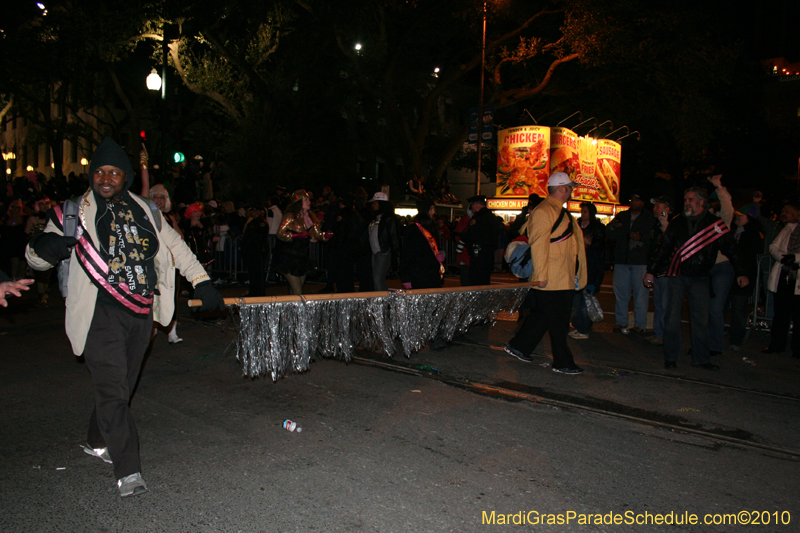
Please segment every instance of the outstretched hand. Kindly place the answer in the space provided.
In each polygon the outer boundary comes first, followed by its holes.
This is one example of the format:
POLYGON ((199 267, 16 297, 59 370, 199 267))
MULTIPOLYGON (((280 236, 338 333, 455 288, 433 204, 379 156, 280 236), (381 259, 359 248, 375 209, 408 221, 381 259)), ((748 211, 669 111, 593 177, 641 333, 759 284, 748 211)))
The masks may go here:
POLYGON ((8 303, 5 297, 8 293, 18 297, 22 296, 20 291, 25 291, 29 290, 29 286, 34 283, 34 279, 22 279, 14 281, 9 281, 0 283, 0 306, 7 307, 8 303))

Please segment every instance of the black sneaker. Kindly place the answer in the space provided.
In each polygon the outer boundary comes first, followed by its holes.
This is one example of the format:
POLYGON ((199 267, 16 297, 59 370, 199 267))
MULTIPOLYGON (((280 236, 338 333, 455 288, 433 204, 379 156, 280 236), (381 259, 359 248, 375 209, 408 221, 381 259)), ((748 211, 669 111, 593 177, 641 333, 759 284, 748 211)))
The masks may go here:
POLYGON ((564 368, 555 368, 551 369, 555 372, 570 375, 577 375, 583 373, 583 369, 575 365, 564 368))
POLYGON ((505 345, 504 351, 519 360, 523 362, 533 362, 533 356, 524 354, 522 352, 512 347, 508 344, 505 345))

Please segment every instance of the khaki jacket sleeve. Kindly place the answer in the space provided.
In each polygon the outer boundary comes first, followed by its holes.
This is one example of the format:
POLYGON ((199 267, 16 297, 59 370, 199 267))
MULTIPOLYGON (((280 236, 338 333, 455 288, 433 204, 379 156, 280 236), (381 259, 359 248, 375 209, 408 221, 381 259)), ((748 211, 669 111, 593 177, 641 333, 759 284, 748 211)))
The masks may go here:
POLYGON ((159 234, 161 245, 167 246, 172 256, 175 266, 186 279, 190 281, 193 287, 202 282, 210 279, 204 268, 199 262, 189 247, 181 237, 166 220, 163 220, 163 215, 159 214, 162 218, 161 230, 159 234))
POLYGON ((577 276, 579 289, 584 289, 588 282, 588 268, 586 256, 586 249, 583 237, 583 231, 576 218, 573 222, 573 238, 577 251, 578 267, 577 276))
POLYGON ((537 281, 542 281, 547 279, 549 257, 550 239, 550 231, 555 220, 550 216, 551 210, 543 208, 533 211, 526 224, 527 231, 532 258, 533 274, 537 281))

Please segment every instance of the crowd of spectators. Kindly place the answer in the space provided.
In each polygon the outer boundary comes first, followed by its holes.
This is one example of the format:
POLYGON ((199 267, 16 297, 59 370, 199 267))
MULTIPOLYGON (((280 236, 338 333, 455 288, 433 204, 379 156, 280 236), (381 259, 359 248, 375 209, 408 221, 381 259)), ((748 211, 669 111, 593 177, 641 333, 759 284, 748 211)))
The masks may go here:
MULTIPOLYGON (((269 283, 287 283, 291 293, 301 294, 306 277, 318 272, 327 272, 326 284, 319 292, 339 292, 387 290, 386 278, 399 278, 405 287, 438 285, 445 274, 460 275, 463 286, 479 284, 468 270, 476 270, 477 249, 481 250, 480 263, 496 273, 509 269, 503 256, 507 244, 524 232, 529 212, 542 200, 533 196, 524 210, 504 221, 486 208, 485 197, 473 197, 466 203, 467 213, 454 216, 454 210, 434 206, 458 204, 446 184, 434 194, 426 190, 424 179, 415 175, 400 194, 423 210, 416 216, 398 216, 385 190, 370 194, 362 186, 336 192, 329 186, 291 191, 279 186, 264 203, 237 203, 214 196, 213 164, 208 170, 195 160, 192 179, 179 180, 173 191, 170 182, 149 187, 146 179, 140 192, 152 198, 199 259, 218 280, 248 282, 250 296, 263 296, 269 283), (484 228, 477 246, 477 224, 484 228), (432 253, 421 253, 428 245, 432 253), (424 261, 428 270, 419 270, 424 261)), ((629 197, 631 207, 606 224, 599 222, 595 205, 583 202, 579 219, 589 268, 587 287, 574 295, 571 338, 580 340, 589 338, 592 323, 586 312, 585 302, 598 293, 606 271, 613 269, 616 332, 663 345, 667 292, 666 276, 656 274, 651 288, 643 280, 669 222, 683 211, 681 204, 668 197, 647 198, 637 192, 629 197), (647 322, 652 287, 654 316, 647 322)), ((0 236, 1 268, 14 279, 27 278, 24 246, 46 223, 45 213, 58 202, 85 192, 89 183, 84 175, 50 178, 31 172, 7 183, 0 236)), ((760 192, 755 194, 752 202, 735 209, 723 184, 716 182, 707 209, 726 222, 752 284, 756 275, 756 258, 765 253, 786 224, 796 223, 796 206, 790 201, 786 209, 768 210, 760 192)), ((710 274, 713 291, 709 312, 709 343, 711 356, 721 353, 726 320, 730 316, 730 348, 736 350, 743 342, 753 287, 738 287, 730 259, 720 253, 710 274)), ((46 305, 53 272, 36 273, 36 292, 42 305, 46 305)), ((775 310, 770 297, 758 302, 770 319, 775 310)), ((779 313, 792 315, 791 306, 779 298, 779 313)), ((783 351, 786 340, 771 343, 773 352, 783 351)), ((779 317, 779 330, 784 327, 785 318, 779 317)), ((787 247, 796 242, 787 238, 787 247)))

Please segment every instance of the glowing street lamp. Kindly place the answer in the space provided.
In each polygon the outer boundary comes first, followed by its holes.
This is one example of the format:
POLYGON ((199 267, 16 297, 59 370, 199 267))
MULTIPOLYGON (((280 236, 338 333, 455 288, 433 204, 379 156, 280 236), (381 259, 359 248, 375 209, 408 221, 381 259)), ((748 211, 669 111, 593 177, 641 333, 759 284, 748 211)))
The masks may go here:
POLYGON ((146 85, 149 90, 153 91, 157 91, 161 89, 162 84, 162 80, 154 67, 149 74, 146 79, 146 85))

